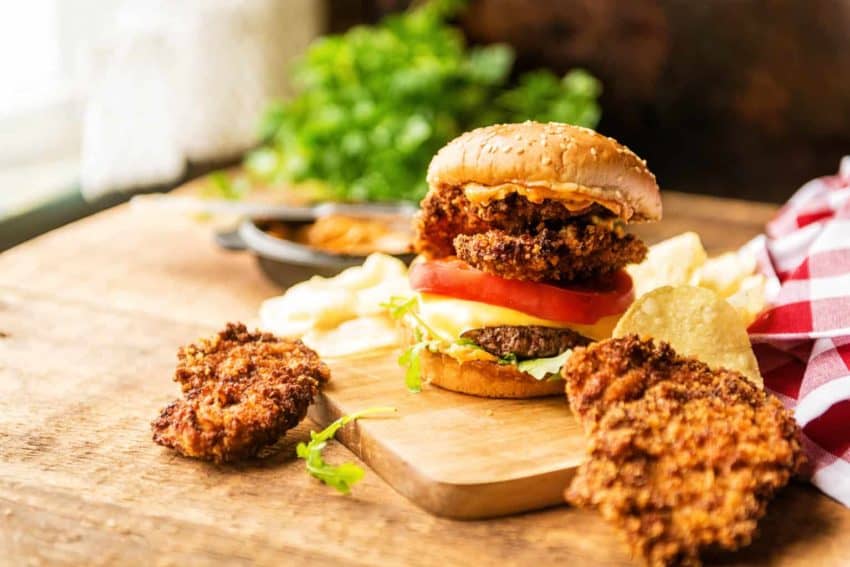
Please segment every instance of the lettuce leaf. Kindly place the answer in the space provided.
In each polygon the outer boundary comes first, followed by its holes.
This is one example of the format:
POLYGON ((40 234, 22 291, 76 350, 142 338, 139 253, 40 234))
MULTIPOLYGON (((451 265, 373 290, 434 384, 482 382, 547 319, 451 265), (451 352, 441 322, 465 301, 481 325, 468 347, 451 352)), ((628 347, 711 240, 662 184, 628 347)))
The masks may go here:
POLYGON ((517 364, 518 369, 531 375, 537 380, 554 379, 560 379, 560 371, 572 353, 572 350, 568 350, 554 357, 531 359, 522 361, 517 364))

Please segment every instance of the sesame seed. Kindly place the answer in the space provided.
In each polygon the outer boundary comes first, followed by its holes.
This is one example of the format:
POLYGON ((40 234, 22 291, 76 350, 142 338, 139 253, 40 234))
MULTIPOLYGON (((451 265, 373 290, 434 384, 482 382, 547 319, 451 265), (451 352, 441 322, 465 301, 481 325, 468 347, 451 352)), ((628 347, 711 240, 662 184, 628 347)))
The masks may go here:
POLYGON ((521 147, 519 147, 516 152, 519 155, 523 154, 525 150, 521 147))
POLYGON ((543 156, 541 160, 541 162, 543 165, 547 165, 551 163, 551 159, 547 156, 543 156))
POLYGON ((592 148, 591 147, 590 152, 593 157, 595 157, 597 156, 597 152, 596 148, 592 148))

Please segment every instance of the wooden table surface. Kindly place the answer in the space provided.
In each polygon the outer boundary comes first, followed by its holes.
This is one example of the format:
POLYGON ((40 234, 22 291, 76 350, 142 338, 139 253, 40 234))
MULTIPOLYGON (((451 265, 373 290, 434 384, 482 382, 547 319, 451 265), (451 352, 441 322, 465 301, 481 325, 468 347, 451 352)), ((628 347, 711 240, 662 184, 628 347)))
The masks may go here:
MULTIPOLYGON (((125 205, 60 229, 0 255, 0 564, 292 564, 296 562, 399 565, 548 565, 633 565, 616 533, 594 513, 562 507, 496 520, 463 522, 436 518, 413 506, 370 471, 350 496, 341 496, 308 476, 294 454, 294 445, 307 437, 311 424, 305 422, 281 441, 278 452, 265 460, 230 466, 216 466, 179 457, 151 443, 149 422, 178 391, 171 379, 177 347, 236 319, 254 323, 260 301, 280 291, 264 279, 251 256, 217 250, 208 227, 187 219, 129 210, 125 205)), ((713 558, 725 565, 850 565, 850 512, 806 485, 791 486, 771 507, 757 542, 743 553, 713 558)), ((639 230, 650 241, 691 229, 700 232, 710 252, 733 248, 759 232, 773 207, 666 192, 664 222, 639 230)), ((343 446, 332 442, 326 457, 333 462, 355 459, 343 446)))

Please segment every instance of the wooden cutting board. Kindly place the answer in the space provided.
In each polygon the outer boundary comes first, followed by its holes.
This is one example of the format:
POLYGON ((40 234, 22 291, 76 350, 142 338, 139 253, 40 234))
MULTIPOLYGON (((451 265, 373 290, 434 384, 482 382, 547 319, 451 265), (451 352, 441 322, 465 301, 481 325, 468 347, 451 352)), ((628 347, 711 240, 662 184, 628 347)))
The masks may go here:
POLYGON ((398 353, 389 351, 378 355, 331 364, 332 380, 311 411, 311 417, 324 426, 343 415, 375 406, 393 406, 399 411, 386 417, 368 417, 340 430, 337 437, 397 491, 431 513, 441 516, 463 519, 485 518, 541 508, 563 502, 563 492, 584 456, 585 441, 579 425, 570 412, 564 396, 532 400, 497 400, 464 395, 425 385, 420 393, 409 393, 404 384, 403 371, 396 362, 398 353))

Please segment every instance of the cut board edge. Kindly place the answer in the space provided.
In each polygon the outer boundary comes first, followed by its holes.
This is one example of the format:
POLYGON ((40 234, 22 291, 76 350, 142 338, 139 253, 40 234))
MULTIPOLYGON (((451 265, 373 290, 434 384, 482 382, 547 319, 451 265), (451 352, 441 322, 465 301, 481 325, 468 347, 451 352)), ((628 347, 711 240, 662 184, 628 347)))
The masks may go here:
MULTIPOLYGON (((463 520, 485 519, 540 509, 565 504, 563 493, 573 476, 578 465, 508 480, 478 483, 455 483, 428 476, 370 434, 368 430, 356 422, 350 427, 344 428, 337 434, 337 438, 380 476, 397 492, 428 512, 441 517, 463 520)), ((309 411, 309 417, 324 428, 345 413, 325 395, 320 395, 309 411)))

